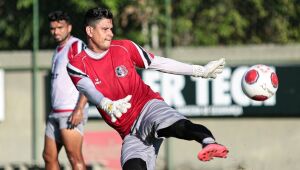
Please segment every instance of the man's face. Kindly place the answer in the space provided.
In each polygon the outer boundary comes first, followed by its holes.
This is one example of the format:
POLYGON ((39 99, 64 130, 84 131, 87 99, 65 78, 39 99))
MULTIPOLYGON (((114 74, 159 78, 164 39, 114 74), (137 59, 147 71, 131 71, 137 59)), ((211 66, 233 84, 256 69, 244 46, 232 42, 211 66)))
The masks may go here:
POLYGON ((89 41, 89 47, 94 51, 100 53, 108 49, 110 46, 113 36, 112 27, 113 29, 113 24, 111 19, 102 19, 97 22, 96 23, 95 27, 90 26, 86 27, 86 29, 89 41))
POLYGON ((61 44, 60 45, 65 43, 70 35, 70 34, 72 27, 71 25, 64 20, 59 20, 61 21, 54 21, 50 22, 50 32, 53 37, 57 43, 61 44))

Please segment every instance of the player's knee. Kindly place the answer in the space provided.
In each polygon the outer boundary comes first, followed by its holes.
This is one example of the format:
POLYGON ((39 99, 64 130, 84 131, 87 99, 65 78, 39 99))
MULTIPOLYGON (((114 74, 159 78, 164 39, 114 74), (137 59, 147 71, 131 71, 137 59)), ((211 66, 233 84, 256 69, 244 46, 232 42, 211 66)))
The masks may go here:
POLYGON ((81 153, 82 152, 67 151, 67 156, 69 160, 72 164, 77 164, 83 162, 83 157, 81 153))
POLYGON ((143 160, 139 158, 134 158, 132 159, 131 159, 125 162, 125 164, 124 164, 122 169, 125 170, 147 170, 146 162, 143 160))
POLYGON ((47 163, 55 162, 58 161, 58 157, 54 154, 49 153, 45 151, 44 150, 42 156, 44 161, 47 163))

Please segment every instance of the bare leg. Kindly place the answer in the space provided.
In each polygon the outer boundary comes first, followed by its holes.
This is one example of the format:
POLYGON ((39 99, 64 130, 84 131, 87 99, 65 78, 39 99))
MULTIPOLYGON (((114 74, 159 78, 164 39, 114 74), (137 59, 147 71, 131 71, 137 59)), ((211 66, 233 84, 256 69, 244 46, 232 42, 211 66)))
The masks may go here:
POLYGON ((45 169, 48 170, 59 170, 60 168, 58 158, 58 154, 60 150, 62 147, 62 145, 58 143, 53 139, 48 137, 49 136, 45 136, 44 149, 43 153, 43 157, 45 164, 45 169))
POLYGON ((86 168, 84 160, 82 153, 82 149, 83 137, 76 129, 62 129, 61 132, 61 134, 64 146, 69 160, 73 170, 86 170, 86 168))

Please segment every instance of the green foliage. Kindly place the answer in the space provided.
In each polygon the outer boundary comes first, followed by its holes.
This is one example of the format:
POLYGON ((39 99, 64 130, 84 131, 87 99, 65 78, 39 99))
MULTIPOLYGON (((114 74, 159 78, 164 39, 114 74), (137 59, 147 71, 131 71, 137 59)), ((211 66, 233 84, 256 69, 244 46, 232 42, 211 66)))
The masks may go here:
MULTIPOLYGON (((296 43, 300 42, 300 0, 226 0, 222 1, 214 0, 170 0, 172 5, 172 46, 224 45, 274 43, 279 44, 296 43)), ((40 48, 45 49, 53 48, 55 45, 49 33, 49 24, 47 18, 49 12, 55 10, 62 10, 66 11, 71 15, 73 26, 73 35, 85 39, 82 24, 83 16, 87 9, 97 6, 102 6, 110 8, 114 15, 114 25, 115 38, 123 38, 130 39, 142 45, 151 45, 151 26, 154 24, 159 26, 159 40, 161 45, 165 44, 166 24, 168 20, 165 15, 165 0, 90 0, 86 1, 80 0, 71 0, 62 2, 58 0, 44 0, 39 2, 40 48)), ((32 49, 32 0, 0 0, 0 49, 32 49)))
POLYGON ((25 8, 30 8, 32 6, 33 2, 32 0, 18 0, 16 6, 17 9, 19 10, 24 8, 27 9, 25 8))

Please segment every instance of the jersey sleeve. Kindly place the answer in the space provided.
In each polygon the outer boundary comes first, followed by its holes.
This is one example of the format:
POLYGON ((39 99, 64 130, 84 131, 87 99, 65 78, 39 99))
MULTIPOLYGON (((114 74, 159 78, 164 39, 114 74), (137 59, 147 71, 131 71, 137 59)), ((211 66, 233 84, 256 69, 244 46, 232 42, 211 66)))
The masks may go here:
POLYGON ((155 56, 155 58, 154 58, 149 66, 149 69, 156 70, 162 72, 171 74, 184 75, 193 75, 193 65, 186 63, 180 62, 173 59, 161 57, 159 56, 155 56))
POLYGON ((68 53, 68 59, 71 60, 78 54, 83 50, 87 47, 86 46, 82 41, 78 40, 78 41, 73 42, 70 47, 68 53))
POLYGON ((86 73, 85 72, 84 64, 77 58, 76 59, 70 60, 70 61, 67 66, 67 70, 70 77, 74 85, 76 86, 79 81, 83 78, 88 77, 86 73))
POLYGON ((154 54, 151 53, 146 51, 146 50, 139 45, 133 42, 128 40, 127 43, 127 45, 129 48, 131 60, 134 62, 135 66, 140 67, 138 68, 143 68, 147 69, 151 63, 154 58, 154 54))
POLYGON ((86 74, 83 70, 83 68, 79 68, 83 66, 81 65, 76 64, 76 60, 74 60, 68 64, 67 67, 68 72, 72 80, 78 91, 86 96, 91 103, 97 106, 98 106, 100 102, 104 97, 102 93, 96 89, 96 88, 91 80, 86 74))

